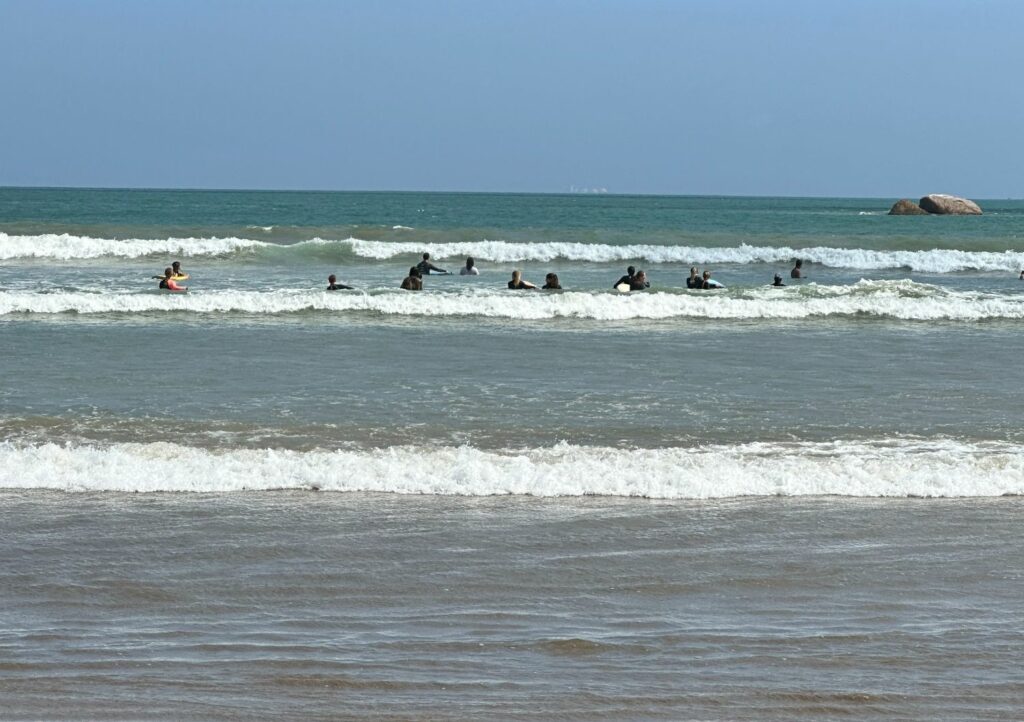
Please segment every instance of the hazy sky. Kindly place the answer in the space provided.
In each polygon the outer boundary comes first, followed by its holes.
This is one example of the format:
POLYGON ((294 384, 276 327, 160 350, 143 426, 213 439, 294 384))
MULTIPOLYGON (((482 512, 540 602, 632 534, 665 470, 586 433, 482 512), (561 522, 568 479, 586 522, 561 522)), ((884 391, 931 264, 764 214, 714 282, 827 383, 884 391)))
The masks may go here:
POLYGON ((947 192, 981 198, 1024 198, 1024 2, 863 1, 475 1, 457 2, 178 0, 165 2, 0 0, 0 185, 525 191, 562 192, 576 185, 625 193, 900 196, 947 192))

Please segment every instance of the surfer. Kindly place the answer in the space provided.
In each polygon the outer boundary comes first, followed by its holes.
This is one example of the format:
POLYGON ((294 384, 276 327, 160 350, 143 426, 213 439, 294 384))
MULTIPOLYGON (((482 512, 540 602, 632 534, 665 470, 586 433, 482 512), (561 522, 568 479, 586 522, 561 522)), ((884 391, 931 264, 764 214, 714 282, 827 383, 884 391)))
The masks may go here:
POLYGON ((703 280, 700 275, 696 266, 690 268, 690 275, 685 282, 688 289, 699 289, 703 287, 703 280))
POLYGON ((508 283, 508 288, 516 290, 535 290, 538 288, 533 284, 523 280, 521 276, 521 273, 518 269, 512 272, 512 278, 508 283))
POLYGON ((774 287, 784 287, 786 284, 783 283, 782 275, 775 273, 772 285, 774 287))
POLYGON ((475 260, 471 257, 467 257, 466 261, 465 266, 460 269, 460 275, 479 275, 479 270, 475 266, 475 260))
POLYGON ((546 274, 545 280, 545 284, 541 289, 548 290, 562 290, 557 274, 550 272, 546 274))
POLYGON ((164 272, 164 276, 160 279, 159 288, 161 289, 176 292, 184 292, 188 291, 188 287, 180 286, 173 279, 174 272, 172 267, 167 267, 164 272))
POLYGON ((409 274, 401 283, 401 289, 408 290, 421 291, 423 288, 422 281, 417 267, 414 266, 409 269, 409 274))
POLYGON ((1020 280, 1024 280, 1024 270, 1022 270, 1019 277, 1020 280))
POLYGON ((632 282, 636 272, 635 266, 628 266, 626 274, 613 284, 613 288, 617 289, 620 285, 624 284, 632 286, 632 282))
POLYGON ((341 290, 353 290, 354 287, 349 286, 344 284, 337 283, 335 274, 331 274, 328 278, 329 285, 326 290, 330 291, 341 290))
POLYGON ((802 259, 795 259, 795 265, 790 274, 791 278, 798 279, 802 278, 802 259))
POLYGON ((647 280, 646 273, 642 270, 636 272, 629 284, 631 291, 648 289, 651 285, 647 280))
POLYGON ((711 278, 711 274, 709 270, 704 270, 702 277, 702 284, 701 288, 706 289, 720 289, 725 287, 723 285, 711 278))
POLYGON ((447 270, 434 266, 430 261, 430 254, 425 252, 422 256, 422 261, 415 266, 418 270, 421 277, 429 274, 433 272, 440 274, 450 274, 447 270))

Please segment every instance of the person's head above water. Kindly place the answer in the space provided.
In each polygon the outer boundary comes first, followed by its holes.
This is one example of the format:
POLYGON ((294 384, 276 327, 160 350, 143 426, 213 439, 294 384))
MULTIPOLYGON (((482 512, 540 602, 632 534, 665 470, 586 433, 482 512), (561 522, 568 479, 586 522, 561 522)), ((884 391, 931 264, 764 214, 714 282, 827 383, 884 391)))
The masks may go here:
POLYGON ((694 277, 698 275, 698 270, 696 266, 690 268, 690 273, 691 277, 694 277))
POLYGON ((418 276, 419 274, 418 267, 414 266, 409 268, 409 276, 418 276))
POLYGON ((636 271, 636 270, 634 266, 631 266, 627 267, 627 275, 631 276, 635 275, 636 271))
POLYGON ((475 263, 474 259, 471 257, 467 257, 466 260, 466 268, 473 268, 475 263))
POLYGON ((329 275, 328 280, 330 284, 334 284, 336 281, 336 277, 334 274, 330 274, 332 275, 329 275))
POLYGON ((774 274, 773 285, 776 286, 782 286, 784 285, 782 281, 783 281, 782 276, 778 274, 774 274))
POLYGON ((802 259, 796 259, 795 262, 795 267, 797 268, 801 268, 802 266, 802 259))
POLYGON ((427 252, 424 252, 422 256, 422 257, 424 261, 429 260, 430 256, 431 255, 427 252))
POLYGON ((172 268, 176 273, 180 268, 181 264, 179 261, 175 261, 173 262, 172 263, 172 268))
POLYGON ((512 273, 512 281, 517 283, 520 281, 521 277, 521 271, 515 269, 512 273))
POLYGON ((705 270, 703 273, 703 278, 705 279, 709 279, 711 275, 710 271, 709 270, 705 270))
POLYGON ((174 273, 174 271, 172 267, 166 267, 164 273, 164 277, 166 278, 170 278, 174 273))

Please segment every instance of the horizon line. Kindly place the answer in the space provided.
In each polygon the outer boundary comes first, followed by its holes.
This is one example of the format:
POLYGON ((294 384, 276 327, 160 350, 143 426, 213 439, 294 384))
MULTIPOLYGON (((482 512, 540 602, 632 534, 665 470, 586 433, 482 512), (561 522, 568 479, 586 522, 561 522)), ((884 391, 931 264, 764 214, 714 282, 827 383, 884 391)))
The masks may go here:
MULTIPOLYGON (((534 195, 600 197, 604 196, 619 197, 731 198, 836 199, 863 200, 885 200, 890 197, 914 199, 914 196, 852 196, 830 195, 782 195, 735 193, 660 193, 625 192, 532 191, 458 190, 380 189, 268 188, 246 188, 183 186, 172 187, 150 186, 112 186, 14 185, 0 184, 0 190, 46 190, 196 192, 264 193, 383 194, 494 195, 534 195)), ((988 201, 1024 200, 1024 199, 1009 197, 977 198, 988 201)))

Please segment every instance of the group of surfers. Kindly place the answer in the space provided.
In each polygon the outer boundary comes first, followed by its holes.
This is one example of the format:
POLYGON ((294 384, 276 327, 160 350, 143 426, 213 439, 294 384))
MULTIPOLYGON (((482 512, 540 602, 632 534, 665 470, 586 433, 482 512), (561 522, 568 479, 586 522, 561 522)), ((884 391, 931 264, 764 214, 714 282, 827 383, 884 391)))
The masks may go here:
MULTIPOLYGON (((454 275, 449 271, 431 263, 430 253, 423 253, 421 262, 409 268, 409 273, 401 283, 400 288, 406 290, 423 290, 422 278, 427 275, 454 275)), ((173 292, 186 292, 189 288, 178 283, 190 277, 183 271, 179 261, 175 261, 164 270, 163 276, 152 276, 159 281, 159 288, 173 292)), ((613 284, 613 289, 624 291, 646 290, 650 285, 645 272, 629 265, 626 273, 613 284)), ((687 289, 724 289, 723 285, 712 278, 709 270, 700 273, 697 267, 691 267, 686 283, 687 289)), ((538 290, 537 286, 522 278, 521 270, 514 270, 507 287, 514 290, 538 290)), ((550 272, 545 275, 545 284, 539 288, 543 290, 562 290, 557 274, 550 272)), ((327 291, 354 290, 354 287, 338 282, 335 274, 328 276, 327 291)), ((468 257, 459 275, 480 275, 472 257, 468 257)), ((794 279, 802 278, 802 260, 797 259, 790 275, 794 279)), ((780 275, 776 273, 772 286, 785 286, 780 275)))

